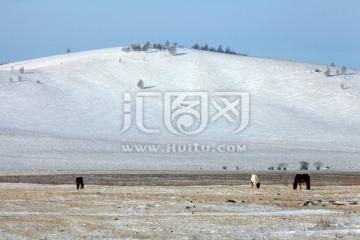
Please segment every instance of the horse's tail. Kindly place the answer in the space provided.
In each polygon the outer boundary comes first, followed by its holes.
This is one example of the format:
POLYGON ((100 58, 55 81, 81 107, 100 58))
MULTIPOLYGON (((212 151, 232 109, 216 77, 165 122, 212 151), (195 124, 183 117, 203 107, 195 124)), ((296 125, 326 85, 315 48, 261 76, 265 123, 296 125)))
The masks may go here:
POLYGON ((306 182, 307 190, 311 190, 310 181, 310 177, 309 174, 306 180, 306 182))

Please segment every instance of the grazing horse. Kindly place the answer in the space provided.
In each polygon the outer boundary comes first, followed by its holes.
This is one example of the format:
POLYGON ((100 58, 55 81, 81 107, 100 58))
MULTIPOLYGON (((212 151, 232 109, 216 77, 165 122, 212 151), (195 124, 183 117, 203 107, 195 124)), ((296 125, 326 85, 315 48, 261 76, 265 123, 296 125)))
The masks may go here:
POLYGON ((296 174, 295 179, 294 177, 293 189, 296 190, 297 188, 298 183, 300 187, 300 191, 301 189, 301 183, 306 183, 306 189, 309 190, 310 190, 310 176, 307 174, 296 174))
POLYGON ((253 174, 251 177, 250 182, 251 180, 251 187, 253 187, 255 185, 258 190, 260 188, 260 184, 258 176, 253 174))
POLYGON ((76 185, 77 189, 82 188, 80 189, 84 189, 84 185, 83 178, 81 177, 77 177, 76 180, 76 185))

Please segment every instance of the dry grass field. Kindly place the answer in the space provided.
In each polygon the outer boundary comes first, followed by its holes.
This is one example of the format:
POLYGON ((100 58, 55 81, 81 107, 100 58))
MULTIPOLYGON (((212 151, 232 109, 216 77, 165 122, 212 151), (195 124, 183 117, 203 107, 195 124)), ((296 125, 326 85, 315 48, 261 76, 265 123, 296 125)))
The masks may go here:
MULTIPOLYGON (((288 183, 282 184, 275 181, 271 184, 265 182, 259 190, 250 188, 249 184, 243 185, 233 185, 225 180, 216 185, 198 184, 192 180, 207 177, 188 175, 188 184, 170 184, 166 181, 154 180, 141 185, 133 179, 133 184, 122 186, 118 184, 105 184, 111 178, 111 174, 105 174, 100 178, 98 185, 90 184, 97 174, 84 175, 85 189, 77 191, 74 184, 63 184, 60 180, 73 175, 53 175, 53 179, 59 179, 61 185, 47 184, 13 183, 16 176, 2 176, 0 186, 0 239, 142 239, 146 238, 157 239, 360 239, 360 185, 344 183, 354 181, 352 173, 342 179, 345 186, 322 184, 314 184, 311 191, 301 190, 294 191, 288 183)), ((47 175, 20 175, 29 183, 31 178, 37 183, 47 175)), ((185 183, 187 178, 166 173, 173 176, 172 181, 179 179, 180 183, 185 183)), ((140 175, 135 175, 134 179, 139 179, 140 175)), ((216 179, 216 173, 211 179, 216 179)))

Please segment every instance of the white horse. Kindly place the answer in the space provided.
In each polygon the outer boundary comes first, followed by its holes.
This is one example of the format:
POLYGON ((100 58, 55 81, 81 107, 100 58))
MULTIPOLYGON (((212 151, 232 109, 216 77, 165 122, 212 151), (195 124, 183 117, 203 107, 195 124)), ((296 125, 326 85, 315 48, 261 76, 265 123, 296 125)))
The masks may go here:
POLYGON ((255 185, 258 190, 260 188, 260 184, 258 176, 254 174, 253 173, 250 180, 251 182, 251 187, 253 187, 255 185))

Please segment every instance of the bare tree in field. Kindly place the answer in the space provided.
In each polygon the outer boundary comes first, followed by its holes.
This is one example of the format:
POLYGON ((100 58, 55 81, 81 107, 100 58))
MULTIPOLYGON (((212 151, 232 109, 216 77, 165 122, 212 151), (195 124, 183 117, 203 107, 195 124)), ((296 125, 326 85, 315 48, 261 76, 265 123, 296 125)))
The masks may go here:
POLYGON ((217 48, 217 52, 222 53, 224 53, 224 50, 222 49, 222 45, 219 45, 218 50, 217 48))
POLYGON ((329 77, 331 75, 331 71, 328 67, 327 69, 324 73, 325 76, 329 77))
POLYGON ((143 51, 148 51, 150 49, 151 45, 151 44, 148 40, 145 45, 143 47, 143 51))
POLYGON ((301 172, 303 170, 308 170, 309 162, 303 161, 298 162, 300 163, 300 168, 301 172))
POLYGON ((320 161, 316 161, 318 162, 314 162, 313 165, 315 166, 316 170, 320 170, 321 166, 323 166, 323 163, 320 161))
POLYGON ((231 54, 231 50, 229 46, 225 49, 225 53, 230 54, 231 54))
POLYGON ((283 170, 287 170, 288 163, 283 163, 283 170))
POLYGON ((195 43, 191 48, 197 50, 201 49, 200 48, 199 44, 195 43))
POLYGON ((130 52, 130 47, 128 46, 124 47, 122 49, 123 52, 130 52))
POLYGON ((170 47, 168 50, 168 51, 171 55, 175 55, 176 53, 176 47, 172 46, 174 47, 170 47))
POLYGON ((341 69, 341 74, 345 75, 347 73, 347 69, 346 66, 343 66, 341 69))
POLYGON ((277 166, 277 170, 287 170, 287 168, 288 164, 286 163, 279 163, 277 166))

